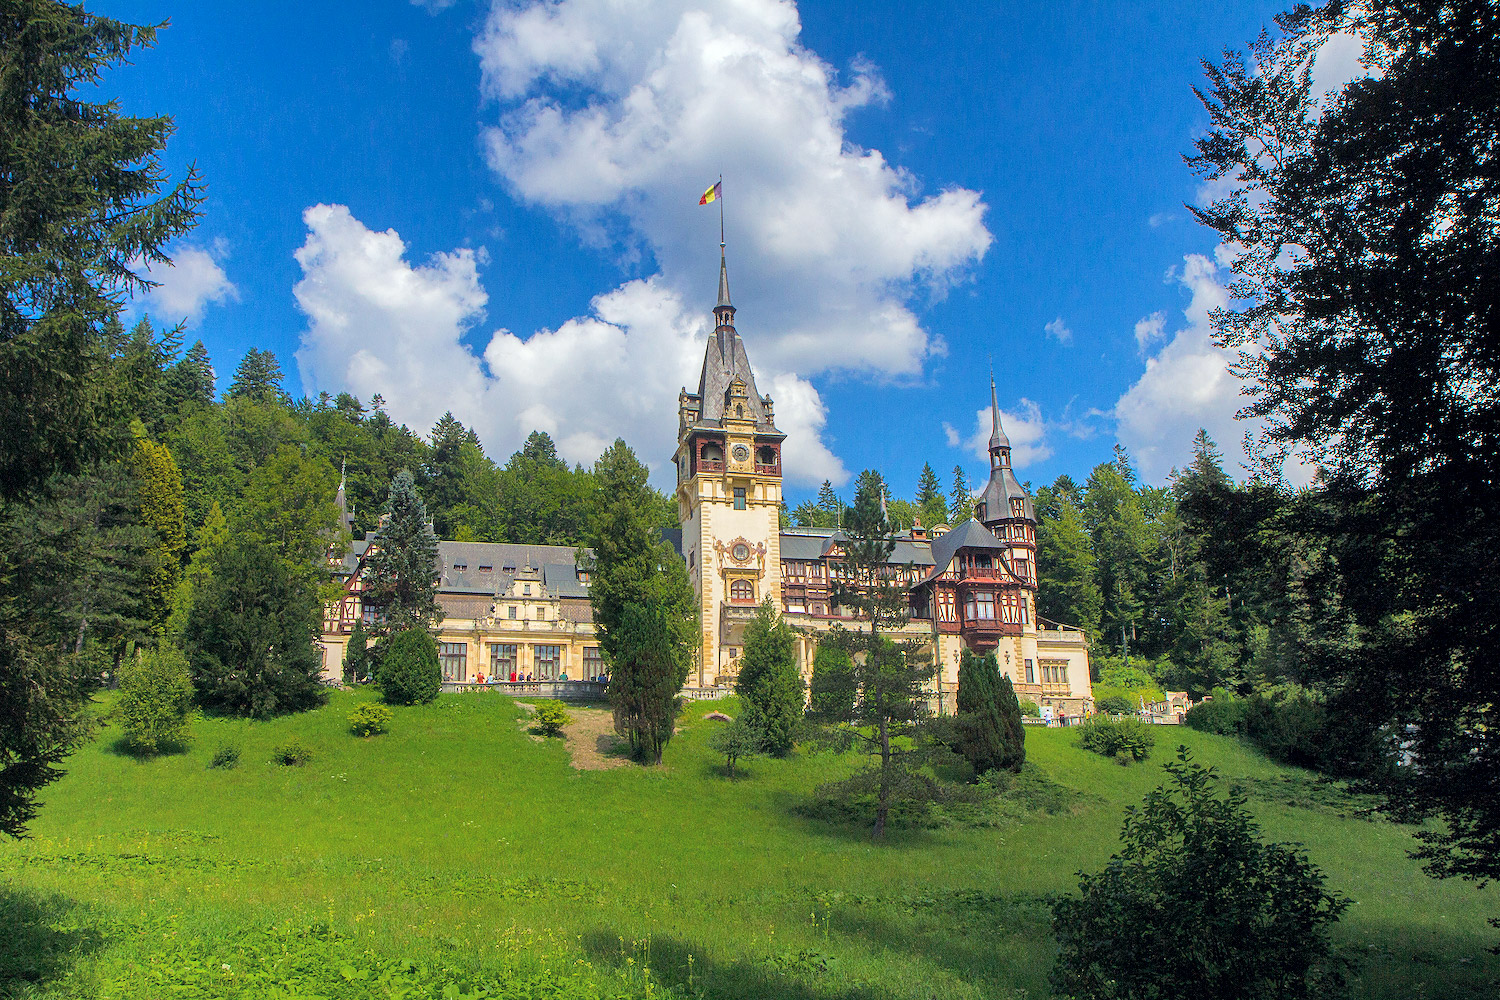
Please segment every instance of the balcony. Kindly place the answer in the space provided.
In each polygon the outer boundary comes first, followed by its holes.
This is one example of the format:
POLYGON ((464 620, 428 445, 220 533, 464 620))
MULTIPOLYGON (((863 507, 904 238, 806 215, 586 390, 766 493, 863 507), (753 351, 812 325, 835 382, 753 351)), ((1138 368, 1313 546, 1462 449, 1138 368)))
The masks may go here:
POLYGON ((779 465, 775 464, 764 464, 757 462, 754 467, 755 474, 772 476, 780 474, 779 465))
POLYGON ((701 473, 719 472, 723 472, 725 467, 725 462, 718 460, 711 460, 705 459, 699 461, 697 465, 697 471, 701 473))

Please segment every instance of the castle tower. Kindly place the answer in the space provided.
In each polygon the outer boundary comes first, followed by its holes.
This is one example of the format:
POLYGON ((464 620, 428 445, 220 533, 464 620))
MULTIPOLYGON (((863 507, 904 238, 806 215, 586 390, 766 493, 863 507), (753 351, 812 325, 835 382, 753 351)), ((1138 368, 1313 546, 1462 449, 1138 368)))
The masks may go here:
POLYGON ((1037 588, 1036 565, 1036 521, 1032 499, 1016 478, 1011 463, 1011 444, 1002 427, 993 373, 991 379, 992 433, 989 444, 991 476, 975 505, 975 517, 1005 546, 1001 560, 1008 571, 999 595, 1006 612, 1020 619, 1020 636, 1001 645, 1007 647, 996 651, 1002 668, 1017 683, 1033 683, 1037 660, 1035 594, 1037 588))
POLYGON ((737 675, 744 628, 760 602, 768 596, 779 609, 782 600, 779 534, 781 498, 781 445, 785 435, 775 428, 772 399, 759 395, 745 347, 734 325, 735 310, 730 299, 723 243, 715 329, 707 344, 697 394, 679 393, 679 438, 675 458, 683 556, 700 603, 701 645, 689 684, 701 686, 725 682, 737 675))

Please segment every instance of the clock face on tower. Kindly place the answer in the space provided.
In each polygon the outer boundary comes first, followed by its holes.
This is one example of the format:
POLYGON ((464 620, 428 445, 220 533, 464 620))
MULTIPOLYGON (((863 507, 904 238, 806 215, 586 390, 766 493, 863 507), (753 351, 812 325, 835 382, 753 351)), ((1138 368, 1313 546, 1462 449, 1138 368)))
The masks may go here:
POLYGON ((736 444, 732 449, 732 455, 735 461, 742 462, 747 461, 750 455, 750 450, 745 444, 736 444))

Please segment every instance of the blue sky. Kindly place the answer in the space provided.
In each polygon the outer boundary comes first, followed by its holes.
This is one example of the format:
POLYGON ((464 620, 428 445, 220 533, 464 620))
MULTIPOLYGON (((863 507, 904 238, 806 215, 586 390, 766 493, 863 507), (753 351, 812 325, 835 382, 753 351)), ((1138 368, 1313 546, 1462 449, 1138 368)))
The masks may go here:
POLYGON ((749 355, 787 433, 787 493, 793 502, 873 465, 904 495, 928 460, 948 483, 955 463, 980 480, 986 465, 973 446, 992 361, 1022 477, 1038 485, 1066 472, 1080 479, 1121 440, 1154 483, 1185 458, 1193 431, 1206 425, 1232 461, 1240 457, 1239 385, 1208 338, 1206 312, 1224 301, 1222 253, 1183 207, 1199 190, 1181 157, 1208 119, 1189 88, 1202 80, 1198 59, 1254 38, 1279 5, 974 5, 754 0, 613 0, 198 4, 135 1, 91 4, 91 10, 139 21, 172 19, 156 47, 106 77, 101 89, 134 113, 170 113, 178 125, 165 162, 174 172, 195 161, 209 188, 203 216, 156 293, 134 305, 207 344, 224 385, 249 346, 276 351, 293 392, 382 392, 393 416, 424 432, 446 408, 477 429, 490 454, 502 462, 534 426, 552 432, 567 458, 587 462, 619 434, 663 477, 670 474, 678 386, 695 382, 716 288, 718 215, 696 198, 722 172, 731 285, 749 355))

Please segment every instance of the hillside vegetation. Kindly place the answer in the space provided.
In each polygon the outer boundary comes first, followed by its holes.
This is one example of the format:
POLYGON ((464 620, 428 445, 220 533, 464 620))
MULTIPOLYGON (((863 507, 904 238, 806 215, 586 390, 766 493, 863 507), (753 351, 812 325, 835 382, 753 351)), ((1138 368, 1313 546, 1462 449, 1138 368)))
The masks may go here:
POLYGON ((1076 870, 1099 868, 1116 847, 1122 811, 1162 780, 1161 762, 1177 742, 1247 787, 1268 837, 1302 841, 1333 887, 1355 900, 1335 934, 1342 952, 1356 959, 1355 996, 1490 997, 1500 974, 1485 916, 1500 910, 1498 893, 1429 880, 1407 857, 1410 829, 1361 815, 1365 804, 1301 772, 1273 765, 1233 740, 1183 729, 1163 730, 1154 759, 1127 767, 1079 749, 1072 731, 1027 729, 1034 781, 1056 790, 974 820, 892 830, 886 846, 871 845, 865 827, 843 827, 807 815, 817 785, 848 773, 855 762, 824 753, 748 761, 733 782, 708 744, 714 710, 738 713, 734 701, 691 705, 660 769, 573 770, 564 741, 530 735, 517 705, 501 695, 445 695, 432 705, 395 709, 388 733, 363 740, 350 734, 348 715, 368 694, 339 692, 320 710, 265 722, 197 718, 186 753, 144 759, 129 754, 114 723, 71 759, 68 776, 50 789, 29 841, 0 843, 0 996, 463 996, 594 997, 677 996, 830 998, 1043 996, 1054 953, 1046 898, 1076 889, 1076 870), (311 757, 296 767, 271 762, 293 737, 311 757), (224 744, 240 747, 238 767, 208 767, 224 744))

